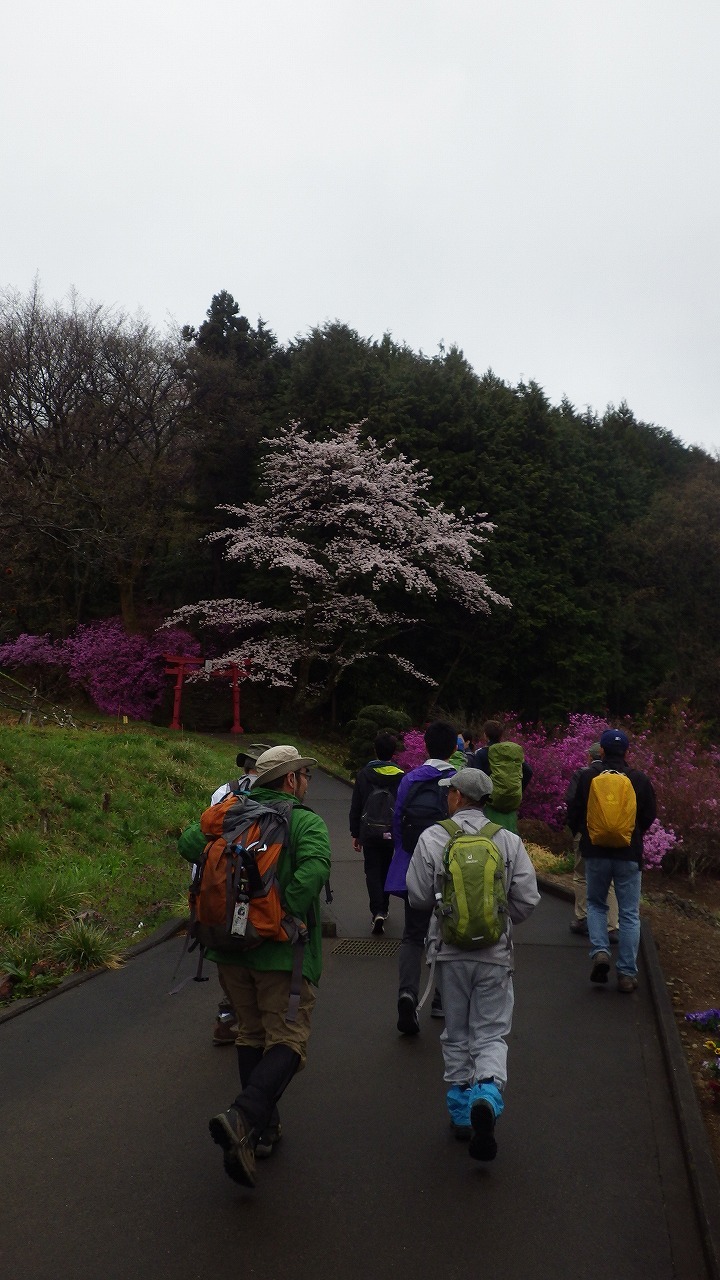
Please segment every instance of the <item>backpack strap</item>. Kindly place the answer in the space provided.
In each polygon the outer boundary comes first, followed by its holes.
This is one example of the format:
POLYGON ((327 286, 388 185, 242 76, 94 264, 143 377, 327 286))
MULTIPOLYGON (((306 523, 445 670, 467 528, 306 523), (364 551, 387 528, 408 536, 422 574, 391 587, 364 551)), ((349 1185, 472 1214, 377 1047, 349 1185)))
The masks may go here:
POLYGON ((429 996, 435 985, 435 978, 434 980, 437 952, 435 951, 432 956, 427 984, 424 992, 422 996, 419 1000, 416 1006, 416 1012, 419 1012, 425 1004, 429 996))
MULTIPOLYGON (((438 952, 434 951, 430 963, 429 975, 425 990, 418 1002, 415 1010, 419 1012, 428 1000, 430 993, 434 990, 435 982, 434 978, 437 953, 438 952)), ((443 820, 438 824, 446 831, 449 837, 448 843, 457 836, 463 833, 463 828, 451 818, 448 818, 443 820)))

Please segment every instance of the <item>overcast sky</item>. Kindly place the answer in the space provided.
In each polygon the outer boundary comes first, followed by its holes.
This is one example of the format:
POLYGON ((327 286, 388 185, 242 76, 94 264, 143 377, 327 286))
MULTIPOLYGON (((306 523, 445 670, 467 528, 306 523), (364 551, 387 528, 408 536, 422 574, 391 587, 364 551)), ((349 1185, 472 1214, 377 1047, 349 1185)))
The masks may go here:
POLYGON ((283 342, 327 320, 340 319, 366 336, 391 335, 428 355, 455 342, 480 374, 490 367, 510 384, 534 378, 555 403, 565 394, 580 409, 627 401, 636 416, 713 451, 720 447, 718 368, 720 351, 719 0, 252 0, 26 0, 4 5, 0 59, 2 212, 0 287, 27 292, 36 276, 47 299, 63 299, 73 285, 84 298, 146 313, 162 331, 172 322, 200 324, 215 292, 227 288, 253 323, 261 316, 283 342))

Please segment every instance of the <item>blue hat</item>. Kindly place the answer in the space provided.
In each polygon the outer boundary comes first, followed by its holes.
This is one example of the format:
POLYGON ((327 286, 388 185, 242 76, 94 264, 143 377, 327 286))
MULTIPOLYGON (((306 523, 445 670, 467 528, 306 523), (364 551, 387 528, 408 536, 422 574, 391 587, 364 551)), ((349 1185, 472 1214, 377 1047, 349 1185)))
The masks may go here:
POLYGON ((615 729, 609 729, 604 731, 600 738, 600 746, 606 755, 625 755, 629 745, 629 740, 627 736, 623 731, 615 729))

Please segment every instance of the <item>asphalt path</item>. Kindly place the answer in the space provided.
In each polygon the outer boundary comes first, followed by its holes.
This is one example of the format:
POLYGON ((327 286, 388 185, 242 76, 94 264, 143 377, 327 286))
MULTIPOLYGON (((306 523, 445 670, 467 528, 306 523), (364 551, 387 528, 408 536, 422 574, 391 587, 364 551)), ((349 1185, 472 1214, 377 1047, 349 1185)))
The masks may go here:
MULTIPOLYGON (((181 944, 168 942, 0 1025, 0 1129, 3 1153, 0 1192, 0 1275, 6 1280, 193 1280, 224 1274, 256 1280, 384 1280, 391 1277, 514 1280, 646 1280, 700 1280, 707 1275, 649 994, 643 982, 632 997, 590 985, 586 945, 568 933, 569 906, 545 896, 530 921, 517 930, 516 1004, 505 1112, 498 1126, 499 1157, 487 1167, 474 1162, 450 1134, 445 1113, 438 1021, 423 1017, 421 1036, 406 1040, 395 1032, 396 955, 336 952, 340 939, 370 937, 361 861, 352 851, 347 832, 348 789, 325 775, 315 776, 308 799, 331 827, 337 941, 328 938, 307 1069, 295 1079, 281 1103, 284 1137, 274 1157, 258 1165, 258 1188, 248 1192, 229 1180, 207 1129, 208 1117, 231 1102, 238 1088, 234 1049, 213 1047, 211 1031, 218 990, 215 978, 168 995, 181 944)), ((399 940, 402 914, 395 902, 386 936, 399 940)))

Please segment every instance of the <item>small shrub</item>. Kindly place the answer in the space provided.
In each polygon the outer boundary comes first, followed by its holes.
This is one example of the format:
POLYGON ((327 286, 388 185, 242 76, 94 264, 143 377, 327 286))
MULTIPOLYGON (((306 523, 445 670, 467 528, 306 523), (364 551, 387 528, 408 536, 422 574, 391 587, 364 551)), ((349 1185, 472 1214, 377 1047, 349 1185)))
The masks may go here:
POLYGON ((37 835, 30 831, 11 832, 4 839, 0 839, 0 859, 8 863, 17 863, 32 859, 38 850, 39 843, 37 835))
POLYGON ((0 931, 14 938, 20 937, 25 931, 29 923, 27 915, 16 902, 9 900, 0 904, 0 931))
POLYGON ((28 883, 21 897, 21 902, 28 915, 40 924, 51 924, 55 922, 76 905, 79 896, 76 890, 60 880, 50 881, 39 877, 28 883))
POLYGON ((65 801, 67 808, 74 812, 81 813, 86 812, 90 805, 90 797, 80 794, 74 794, 66 796, 65 801))
POLYGON ((91 921, 74 919, 55 938, 52 945, 52 953, 56 959, 71 966, 76 970, 99 968, 117 969, 124 963, 115 948, 108 932, 104 927, 91 921))
POLYGON ((383 705, 373 705, 363 708, 348 726, 347 747, 347 768, 358 770, 374 756, 374 742, 378 733, 386 729, 402 739, 405 730, 410 729, 411 720, 405 713, 383 705))
POLYGON ((0 968, 21 983, 29 979, 33 966, 37 963, 40 957, 40 946, 37 941, 26 939, 17 939, 10 941, 6 941, 0 948, 0 968))

